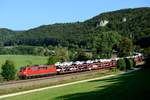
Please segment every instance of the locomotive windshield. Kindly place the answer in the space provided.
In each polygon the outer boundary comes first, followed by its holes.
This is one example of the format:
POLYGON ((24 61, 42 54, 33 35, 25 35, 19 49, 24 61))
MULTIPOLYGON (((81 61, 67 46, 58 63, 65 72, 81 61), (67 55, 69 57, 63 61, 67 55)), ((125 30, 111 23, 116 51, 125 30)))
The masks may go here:
POLYGON ((26 67, 22 67, 21 66, 20 71, 22 71, 26 69, 26 67))

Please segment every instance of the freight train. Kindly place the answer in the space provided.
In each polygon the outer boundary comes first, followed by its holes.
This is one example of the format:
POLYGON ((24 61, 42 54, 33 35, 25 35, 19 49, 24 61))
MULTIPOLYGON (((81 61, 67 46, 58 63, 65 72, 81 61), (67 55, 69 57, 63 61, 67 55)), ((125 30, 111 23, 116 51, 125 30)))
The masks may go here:
MULTIPOLYGON (((19 73, 19 75, 20 79, 24 79, 38 76, 46 76, 54 74, 63 74, 67 73, 80 72, 94 70, 98 70, 103 69, 116 67, 117 65, 117 60, 119 59, 123 59, 121 58, 115 58, 113 59, 100 59, 84 61, 68 62, 66 62, 62 63, 58 62, 54 64, 48 65, 39 65, 35 66, 21 67, 19 73)), ((141 54, 139 52, 137 55, 133 56, 125 57, 129 59, 131 58, 135 60, 134 61, 136 64, 141 63, 143 58, 141 54)))

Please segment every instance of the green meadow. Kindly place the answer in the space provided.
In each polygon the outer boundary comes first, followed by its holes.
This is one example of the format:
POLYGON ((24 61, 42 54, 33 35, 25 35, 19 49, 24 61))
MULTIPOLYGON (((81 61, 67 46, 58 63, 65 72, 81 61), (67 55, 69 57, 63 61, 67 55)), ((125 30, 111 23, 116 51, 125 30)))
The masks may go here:
POLYGON ((12 60, 15 64, 16 67, 24 66, 31 65, 46 64, 48 57, 39 56, 25 55, 0 55, 0 66, 2 66, 5 62, 7 60, 12 60))

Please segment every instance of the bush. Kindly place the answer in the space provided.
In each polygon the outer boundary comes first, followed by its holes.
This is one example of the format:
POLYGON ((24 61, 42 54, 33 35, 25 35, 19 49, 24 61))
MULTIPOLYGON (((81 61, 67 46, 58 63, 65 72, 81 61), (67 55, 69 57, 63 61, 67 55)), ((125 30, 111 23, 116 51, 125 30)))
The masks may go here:
POLYGON ((133 68, 134 64, 133 60, 131 59, 126 59, 128 58, 125 59, 126 65, 126 69, 130 69, 133 68))
POLYGON ((145 60, 145 66, 143 66, 149 68, 150 66, 150 47, 146 48, 144 48, 144 52, 145 60))
POLYGON ((12 61, 6 60, 5 64, 3 65, 2 66, 2 74, 1 72, 2 77, 8 81, 9 80, 14 80, 16 76, 16 72, 17 72, 15 68, 14 63, 12 61))
POLYGON ((54 64, 59 61, 58 57, 56 56, 50 56, 48 59, 47 64, 54 64))
POLYGON ((126 64, 125 59, 119 59, 117 62, 117 68, 121 70, 125 70, 126 68, 126 64))
POLYGON ((84 52, 79 52, 76 56, 75 61, 86 61, 92 59, 92 54, 84 52))

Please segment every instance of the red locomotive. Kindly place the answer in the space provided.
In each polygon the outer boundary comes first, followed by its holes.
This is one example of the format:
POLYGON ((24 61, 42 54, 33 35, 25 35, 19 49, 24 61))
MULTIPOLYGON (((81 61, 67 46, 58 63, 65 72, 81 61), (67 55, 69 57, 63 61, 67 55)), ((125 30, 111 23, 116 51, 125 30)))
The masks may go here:
POLYGON ((38 66, 33 66, 27 67, 23 67, 20 69, 19 76, 21 79, 27 78, 35 76, 39 76, 48 75, 55 74, 56 73, 56 69, 55 65, 40 65, 38 66))

